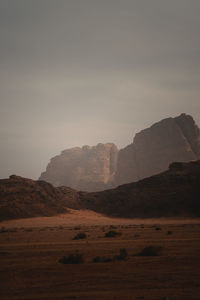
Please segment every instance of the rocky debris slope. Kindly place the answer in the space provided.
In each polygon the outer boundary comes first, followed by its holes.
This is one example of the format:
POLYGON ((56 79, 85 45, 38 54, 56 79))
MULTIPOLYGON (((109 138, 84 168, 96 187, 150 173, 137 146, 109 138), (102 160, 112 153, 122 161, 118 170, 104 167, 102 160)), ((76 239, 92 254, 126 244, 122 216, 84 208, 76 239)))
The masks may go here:
POLYGON ((122 184, 137 181, 144 178, 161 172, 167 169, 169 164, 174 161, 180 161, 187 162, 191 160, 196 160, 200 159, 200 131, 190 115, 182 114, 175 118, 167 118, 136 134, 134 138, 133 143, 124 148, 119 151, 115 145, 110 143, 106 144, 99 144, 93 147, 86 146, 79 148, 80 147, 65 150, 59 155, 51 159, 47 167, 46 171, 42 173, 40 179, 51 183, 56 186, 66 185, 78 190, 93 191, 103 190, 115 187, 122 184))
POLYGON ((61 155, 59 155, 51 159, 51 160, 47 167, 46 172, 42 173, 39 180, 44 180, 49 182, 57 186, 69 186, 75 189, 82 190, 93 191, 102 190, 110 186, 113 186, 113 181, 116 170, 118 150, 114 144, 108 143, 106 144, 99 144, 93 147, 87 146, 73 148, 62 151, 61 155))
POLYGON ((66 212, 66 207, 71 207, 71 205, 75 206, 74 203, 77 193, 73 190, 67 187, 61 188, 55 188, 50 184, 46 182, 42 181, 35 181, 30 179, 24 178, 15 175, 11 175, 9 179, 0 179, 0 220, 31 217, 40 216, 50 216, 66 212))
POLYGON ((113 189, 100 192, 86 193, 79 193, 78 201, 80 206, 111 216, 126 217, 150 218, 155 217, 175 217, 179 216, 196 217, 200 217, 200 161, 194 161, 187 163, 181 163, 179 162, 170 164, 169 168, 167 171, 139 181, 134 183, 125 184, 113 189))

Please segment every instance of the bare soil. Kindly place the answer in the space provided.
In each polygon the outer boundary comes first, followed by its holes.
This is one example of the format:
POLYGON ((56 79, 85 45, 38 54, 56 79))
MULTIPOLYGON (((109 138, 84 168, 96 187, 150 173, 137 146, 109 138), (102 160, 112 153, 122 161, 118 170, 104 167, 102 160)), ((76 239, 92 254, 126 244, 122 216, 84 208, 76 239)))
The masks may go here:
POLYGON ((200 300, 200 219, 127 219, 109 218, 90 211, 81 211, 70 210, 70 213, 53 217, 45 217, 5 221, 0 223, 0 299, 17 299, 21 300, 26 299, 60 300, 69 299, 88 299, 93 300, 108 299, 127 300, 131 299, 160 300, 200 300), (96 256, 111 258, 119 254, 120 248, 126 248, 128 255, 126 260, 94 263, 93 260, 96 256), (84 264, 65 264, 59 263, 59 259, 71 253, 83 254, 84 264), (161 252, 156 256, 136 256, 139 252, 147 246, 161 247, 161 252), (115 230, 122 233, 112 238, 103 237, 108 230, 115 230), (83 231, 87 235, 87 239, 73 240, 74 236, 83 231))

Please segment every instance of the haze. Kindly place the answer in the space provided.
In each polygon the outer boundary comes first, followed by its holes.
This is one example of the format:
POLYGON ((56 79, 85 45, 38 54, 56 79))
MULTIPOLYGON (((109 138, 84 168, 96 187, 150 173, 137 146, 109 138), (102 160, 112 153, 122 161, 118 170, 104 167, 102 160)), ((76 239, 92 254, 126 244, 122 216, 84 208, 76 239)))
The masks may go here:
POLYGON ((1 105, 0 116, 0 136, 1 140, 0 165, 0 178, 8 177, 11 173, 36 179, 45 168, 50 158, 66 148, 88 144, 94 145, 100 142, 115 142, 119 148, 131 143, 135 133, 165 117, 174 116, 184 112, 192 115, 199 126, 200 124, 200 42, 199 36, 200 20, 199 16, 200 0, 170 0, 166 1, 156 0, 55 0, 0 0, 0 101, 1 105))

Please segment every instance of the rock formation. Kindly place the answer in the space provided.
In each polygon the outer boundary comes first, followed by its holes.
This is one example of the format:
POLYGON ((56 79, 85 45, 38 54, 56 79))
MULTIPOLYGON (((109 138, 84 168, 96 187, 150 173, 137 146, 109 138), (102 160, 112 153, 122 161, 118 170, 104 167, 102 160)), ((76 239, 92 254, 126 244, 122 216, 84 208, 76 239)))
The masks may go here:
POLYGON ((66 212, 68 207, 76 209, 90 209, 109 216, 149 218, 156 217, 174 217, 178 216, 185 217, 200 217, 200 161, 194 161, 187 163, 175 162, 170 165, 168 170, 159 174, 143 179, 137 182, 122 185, 116 188, 98 192, 79 192, 66 187, 54 187, 50 184, 43 181, 35 181, 11 175, 10 179, 4 179, 0 180, 0 221, 10 219, 40 216, 50 216, 66 212))
POLYGON ((141 180, 137 182, 122 185, 116 188, 99 192, 85 193, 79 192, 79 196, 77 200, 82 207, 93 210, 97 212, 105 214, 109 216, 135 218, 133 217, 141 218, 174 217, 178 216, 185 217, 200 217, 200 161, 193 161, 187 163, 175 162, 170 165, 167 171, 161 173, 141 180))
POLYGON ((191 116, 184 114, 182 114, 175 118, 167 118, 136 134, 132 144, 119 151, 117 170, 115 177, 115 181, 116 185, 137 181, 141 179, 161 172, 162 171, 167 169, 169 164, 174 161, 178 161, 187 162, 187 161, 200 159, 200 131, 191 116))
POLYGON ((46 172, 42 173, 40 179, 50 182, 56 186, 60 186, 65 185, 80 190, 94 191, 101 190, 113 185, 113 181, 116 170, 118 150, 116 146, 110 143, 105 144, 101 144, 101 143, 96 146, 91 147, 89 146, 84 146, 81 148, 78 147, 62 151, 61 155, 55 157, 51 159, 50 163, 48 164, 46 172))
POLYGON ((18 176, 12 174, 9 179, 0 179, 0 221, 8 219, 23 218, 39 216, 50 216, 55 215, 61 213, 66 213, 66 207, 72 207, 76 208, 77 198, 77 192, 72 189, 65 187, 61 187, 57 188, 46 182, 42 181, 36 181, 18 176))
POLYGON ((122 149, 118 152, 117 147, 113 144, 99 144, 93 147, 85 146, 81 148, 74 148, 63 151, 59 156, 54 157, 48 165, 46 172, 42 173, 40 179, 45 180, 57 186, 66 185, 78 190, 95 191, 107 189, 126 183, 133 182, 158 173, 167 169, 169 164, 174 161, 180 161, 185 162, 200 159, 200 131, 190 115, 182 114, 175 118, 167 118, 136 134, 134 138, 133 143, 122 149))

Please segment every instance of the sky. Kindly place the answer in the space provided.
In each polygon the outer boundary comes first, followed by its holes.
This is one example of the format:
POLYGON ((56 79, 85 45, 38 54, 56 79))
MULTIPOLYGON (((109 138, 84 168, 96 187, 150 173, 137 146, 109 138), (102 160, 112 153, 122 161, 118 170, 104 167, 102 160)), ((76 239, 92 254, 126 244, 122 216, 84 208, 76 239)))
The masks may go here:
POLYGON ((62 150, 73 147, 101 143, 112 142, 121 148, 131 143, 135 133, 166 117, 174 117, 184 112, 192 116, 200 127, 200 16, 200 0, 4 0, 0 0, 0 159, 0 177, 5 178, 12 174, 37 179, 44 170, 51 157, 59 154, 62 150))

